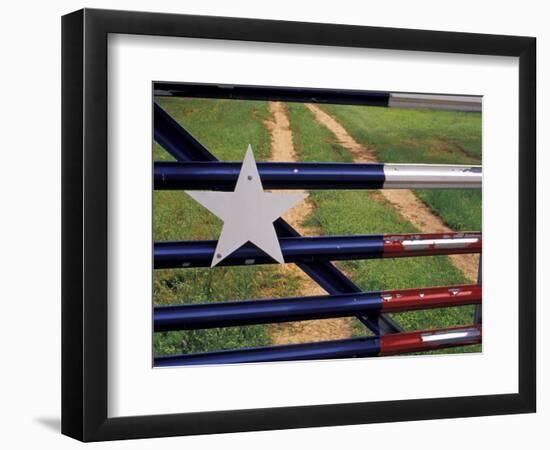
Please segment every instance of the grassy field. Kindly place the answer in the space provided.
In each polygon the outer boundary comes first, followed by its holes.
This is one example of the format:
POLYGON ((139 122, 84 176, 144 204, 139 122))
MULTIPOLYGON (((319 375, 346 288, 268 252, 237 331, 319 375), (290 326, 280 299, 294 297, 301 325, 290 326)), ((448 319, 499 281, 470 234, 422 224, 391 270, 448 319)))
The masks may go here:
MULTIPOLYGON (((270 153, 270 136, 262 122, 268 116, 267 103, 263 102, 158 98, 158 103, 216 155, 221 160, 242 161, 247 145, 251 144, 258 159, 265 159, 270 153)), ((231 299, 235 300, 257 298, 277 285, 281 294, 294 291, 293 280, 281 277, 275 266, 266 265, 249 267, 218 267, 211 269, 171 269, 154 271, 154 305, 212 302, 231 299)), ((217 239, 221 230, 222 222, 182 191, 154 191, 154 240, 217 239)), ((156 355, 218 350, 258 345, 268 345, 270 341, 266 326, 257 326, 224 328, 205 330, 154 333, 154 350, 156 355)), ((163 149, 155 143, 152 154, 156 161, 174 159, 163 149)))
MULTIPOLYGON (((335 117, 357 141, 369 147, 377 156, 380 161, 387 163, 481 164, 481 113, 476 113, 384 108, 342 105, 322 105, 323 109, 335 117)), ((458 231, 481 230, 481 190, 416 190, 417 196, 438 214, 449 227, 458 231)))
MULTIPOLYGON (((309 219, 309 224, 319 227, 324 235, 338 235, 419 232, 414 226, 400 217, 377 191, 327 191, 310 191, 310 197, 316 205, 315 212, 309 219)), ((466 282, 465 278, 446 256, 385 260, 351 261, 337 264, 365 291, 458 284, 466 282)), ((349 161, 350 157, 348 152, 335 142, 332 133, 323 126, 314 121, 312 113, 300 104, 289 104, 288 109, 295 147, 302 161, 349 161)), ((395 318, 408 330, 423 329, 467 324, 472 322, 473 306, 460 307, 394 314, 395 318)), ((367 331, 364 325, 354 319, 354 330, 356 335, 364 335, 367 331)), ((447 350, 445 352, 465 352, 478 350, 474 346, 447 350)))
MULTIPOLYGON (((476 123, 480 116, 457 113, 445 114, 438 112, 398 111, 395 116, 387 116, 389 109, 323 106, 341 122, 358 141, 366 143, 376 150, 381 160, 390 162, 479 163, 480 138, 460 138, 466 134, 481 134, 476 123), (467 153, 450 144, 435 143, 456 140, 467 153)), ((269 115, 266 102, 163 98, 157 100, 170 114, 222 160, 242 160, 247 144, 251 143, 258 161, 267 159, 270 151, 270 136, 263 122, 269 115)), ((230 268, 157 270, 154 274, 154 305, 212 302, 234 299, 293 296, 300 292, 297 280, 281 275, 275 265, 230 268)), ((311 191, 310 195, 316 207, 309 224, 318 227, 323 235, 416 232, 415 227, 400 217, 377 191, 311 191)), ((463 283, 465 279, 446 257, 423 257, 388 260, 355 261, 339 264, 363 290, 375 290, 430 286, 463 283)), ((221 222, 181 191, 155 191, 154 196, 154 240, 216 239, 221 229, 221 222)), ((267 326, 253 326, 183 332, 155 333, 154 346, 156 355, 225 349, 270 344, 267 326)), ((310 112, 302 104, 287 104, 295 148, 303 161, 352 161, 350 154, 336 142, 331 132, 316 122, 310 112)), ((473 191, 419 191, 419 196, 455 229, 479 229, 481 197, 473 191)), ((463 307, 397 314, 397 318, 406 329, 434 328, 471 323, 473 307, 463 307)), ((154 160, 173 159, 155 143, 154 160)), ((353 328, 356 335, 366 334, 365 327, 356 320, 353 328)), ((479 351, 479 346, 455 349, 447 352, 479 351)))

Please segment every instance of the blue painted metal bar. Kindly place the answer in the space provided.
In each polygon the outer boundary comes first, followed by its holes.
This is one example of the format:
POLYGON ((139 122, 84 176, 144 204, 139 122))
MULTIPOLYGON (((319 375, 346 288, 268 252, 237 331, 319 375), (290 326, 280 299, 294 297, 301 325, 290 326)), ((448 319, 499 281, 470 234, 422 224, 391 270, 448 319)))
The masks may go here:
POLYGON ((387 107, 390 99, 390 93, 382 91, 362 91, 356 90, 322 89, 295 87, 275 87, 232 85, 175 83, 157 82, 154 85, 154 96, 161 96, 192 97, 256 100, 327 103, 364 105, 373 106, 387 107))
POLYGON ((389 334, 385 336, 374 336, 312 343, 249 348, 203 353, 162 356, 154 358, 154 367, 160 367, 212 364, 227 364, 324 359, 359 357, 372 357, 394 355, 477 344, 481 343, 482 335, 482 325, 473 326, 465 326, 389 334))
POLYGON ((330 296, 318 296, 232 302, 167 306, 156 307, 154 311, 154 328, 156 332, 163 331, 210 328, 283 322, 352 316, 365 313, 379 313, 383 303, 380 293, 375 292, 356 294, 346 294, 330 296))
MULTIPOLYGON (((468 189, 481 189, 482 171, 480 166, 456 165, 390 164, 330 163, 286 163, 265 162, 257 164, 264 189, 410 189, 414 188, 445 189, 455 188, 468 189)), ((170 189, 233 191, 241 168, 241 162, 156 162, 154 166, 154 187, 161 190, 170 189)))
MULTIPOLYGON (((303 263, 325 261, 378 258, 382 257, 384 248, 383 235, 369 235, 367 236, 323 237, 312 237, 286 238, 280 239, 281 250, 286 263, 303 263)), ((154 269, 186 267, 210 267, 213 259, 217 241, 200 241, 158 242, 154 244, 154 269)), ((236 265, 269 264, 276 263, 273 259, 249 242, 233 253, 218 264, 231 266, 236 265)))
POLYGON ((305 360, 377 356, 380 351, 380 338, 373 336, 341 340, 302 344, 285 345, 266 347, 247 348, 238 350, 230 350, 213 352, 154 357, 154 367, 184 366, 191 365, 218 364, 235 364, 242 363, 288 361, 305 360))
POLYGON ((164 331, 197 329, 261 324, 353 316, 358 314, 388 312, 396 312, 481 304, 482 293, 479 285, 456 285, 435 287, 407 289, 328 296, 295 297, 289 298, 208 303, 204 304, 185 304, 166 306, 159 306, 154 309, 154 331, 164 331))
MULTIPOLYGON (((308 163, 257 163, 258 169, 264 189, 382 189, 385 180, 383 164, 308 163)), ((164 189, 209 190, 233 191, 241 168, 242 163, 238 162, 186 163, 162 162, 156 162, 154 166, 154 188, 158 190, 164 189)))
MULTIPOLYGON (((182 127, 155 102, 154 107, 154 138, 161 145, 173 156, 179 161, 216 161, 215 157, 186 130, 182 127)), ((353 293, 358 293, 362 290, 329 261, 322 262, 298 263, 298 267, 330 294, 353 293)), ((375 334, 393 333, 403 331, 402 327, 390 317, 384 314, 368 316, 361 315, 357 317, 375 334)), ((297 237, 301 235, 282 219, 278 219, 274 224, 278 237, 297 237)))
POLYGON ((168 97, 193 97, 231 99, 260 100, 295 102, 331 103, 336 104, 359 105, 398 108, 433 109, 452 111, 460 111, 481 112, 482 104, 480 96, 399 93, 380 91, 366 91, 325 89, 290 87, 249 86, 243 85, 195 84, 157 82, 154 87, 154 95, 168 97))
MULTIPOLYGON (((481 233, 447 233, 445 238, 439 238, 440 234, 378 235, 334 236, 323 236, 292 238, 283 238, 279 240, 285 263, 307 263, 324 261, 370 259, 386 257, 394 258, 401 257, 428 256, 473 253, 479 253, 481 249, 481 233)), ((210 267, 214 256, 217 241, 201 241, 157 242, 154 246, 154 265, 155 269, 191 267, 210 267)), ((276 263, 273 259, 249 242, 220 262, 219 265, 249 265, 276 263)))

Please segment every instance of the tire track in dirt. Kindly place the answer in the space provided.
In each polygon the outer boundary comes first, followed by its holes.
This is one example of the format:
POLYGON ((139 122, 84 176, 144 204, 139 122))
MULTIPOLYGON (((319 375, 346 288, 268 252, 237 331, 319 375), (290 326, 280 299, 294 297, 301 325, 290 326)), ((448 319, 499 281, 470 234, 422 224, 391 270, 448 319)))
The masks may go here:
MULTIPOLYGON (((381 189, 380 193, 399 213, 402 217, 410 222, 423 232, 453 232, 450 228, 422 202, 418 198, 410 189, 381 189)), ((323 125, 333 133, 341 145, 349 151, 355 163, 378 163, 377 158, 369 148, 357 142, 336 119, 314 104, 304 104, 312 113, 317 121, 323 125)), ((478 273, 479 255, 470 254, 454 255, 449 256, 454 265, 463 273, 466 278, 472 282, 476 282, 478 273)))
MULTIPOLYGON (((274 344, 285 344, 310 342, 348 338, 352 335, 350 317, 340 319, 329 319, 286 323, 269 325, 270 336, 274 344)), ((269 109, 272 117, 264 122, 271 134, 271 162, 291 162, 300 160, 293 144, 292 133, 285 105, 281 102, 269 102, 269 109)), ((283 218, 303 235, 319 235, 319 228, 304 226, 304 221, 312 214, 314 206, 311 200, 307 199, 299 205, 286 213, 283 218)), ((300 286, 297 296, 310 296, 327 294, 324 290, 319 286, 295 264, 285 264, 279 266, 285 277, 297 278, 300 286)))

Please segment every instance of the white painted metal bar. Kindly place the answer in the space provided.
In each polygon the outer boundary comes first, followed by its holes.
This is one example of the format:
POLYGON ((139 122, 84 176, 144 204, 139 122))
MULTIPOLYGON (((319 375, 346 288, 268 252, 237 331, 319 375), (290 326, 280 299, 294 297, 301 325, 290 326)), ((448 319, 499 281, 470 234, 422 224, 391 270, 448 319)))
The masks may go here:
POLYGON ((482 112, 482 97, 480 96, 441 95, 425 94, 397 93, 390 93, 390 97, 388 103, 388 107, 399 108, 407 108, 434 109, 451 111, 482 112))
POLYGON ((431 188, 456 188, 479 189, 482 185, 482 166, 450 165, 401 164, 384 164, 384 170, 385 180, 383 188, 388 189, 431 188))
POLYGON ((441 344, 448 343, 458 340, 477 338, 481 336, 481 330, 478 328, 470 328, 472 329, 452 330, 441 330, 439 331, 422 333, 421 338, 423 342, 437 342, 441 344))

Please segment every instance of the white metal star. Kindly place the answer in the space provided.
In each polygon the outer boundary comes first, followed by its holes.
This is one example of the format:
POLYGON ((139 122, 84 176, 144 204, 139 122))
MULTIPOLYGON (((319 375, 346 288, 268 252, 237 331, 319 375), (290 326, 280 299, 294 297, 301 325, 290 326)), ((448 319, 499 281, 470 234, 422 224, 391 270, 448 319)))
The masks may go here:
POLYGON ((190 191, 186 191, 190 196, 224 221, 223 229, 219 238, 212 262, 211 267, 216 265, 247 242, 251 242, 279 263, 285 263, 273 223, 277 219, 285 212, 308 196, 303 193, 278 193, 264 192, 251 146, 249 145, 241 168, 234 192, 190 191))

